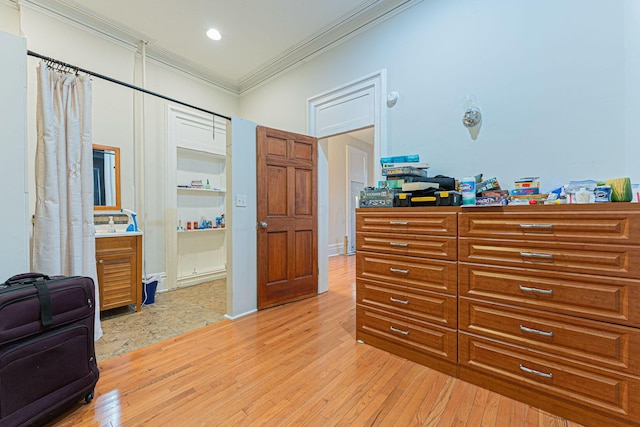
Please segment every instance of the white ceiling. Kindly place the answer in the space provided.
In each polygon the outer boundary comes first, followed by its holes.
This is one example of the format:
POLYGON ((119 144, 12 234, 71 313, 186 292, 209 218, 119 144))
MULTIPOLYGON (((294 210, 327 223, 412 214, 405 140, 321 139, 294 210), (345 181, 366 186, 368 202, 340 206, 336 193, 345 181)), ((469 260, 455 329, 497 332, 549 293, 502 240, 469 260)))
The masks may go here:
POLYGON ((95 29, 127 43, 139 45, 141 41, 147 42, 146 52, 149 57, 176 67, 236 93, 241 93, 338 42, 422 0, 142 0, 15 0, 21 4, 31 4, 95 29), (215 42, 208 39, 204 33, 212 26, 222 32, 222 41, 215 42))

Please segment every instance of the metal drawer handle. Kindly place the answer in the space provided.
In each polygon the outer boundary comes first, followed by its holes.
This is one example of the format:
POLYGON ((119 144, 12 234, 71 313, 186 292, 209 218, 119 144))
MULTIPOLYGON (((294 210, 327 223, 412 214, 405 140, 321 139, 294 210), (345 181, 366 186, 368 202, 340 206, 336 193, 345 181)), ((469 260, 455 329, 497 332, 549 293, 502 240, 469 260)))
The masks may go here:
POLYGON ((407 221, 390 221, 389 224, 392 225, 407 225, 410 223, 407 221))
POLYGON ((520 363, 519 367, 522 371, 536 375, 551 379, 552 377, 553 379, 553 374, 551 373, 546 373, 542 372, 532 369, 526 367, 521 364, 520 363))
POLYGON ((541 289, 529 287, 524 287, 526 286, 519 285, 519 289, 524 292, 540 293, 543 294, 551 295, 553 294, 553 290, 549 289, 541 289))
POLYGON ((393 298, 395 297, 390 297, 390 299, 392 302, 399 303, 407 305, 409 304, 409 302, 408 300, 404 300, 393 298))
POLYGON ((555 334, 552 332, 548 332, 530 328, 529 328, 525 326, 521 325, 519 326, 521 331, 536 334, 545 336, 550 337, 551 337, 555 334))
POLYGON ((409 331, 405 331, 400 329, 398 329, 392 326, 390 326, 390 330, 394 332, 399 333, 403 335, 408 335, 409 333, 409 331))
POLYGON ((552 254, 540 253, 520 252, 521 257, 534 258, 553 259, 554 255, 552 254))
POLYGON ((409 243, 403 243, 393 242, 389 242, 390 246, 401 247, 408 247, 409 245, 409 243))
POLYGON ((393 268, 390 268, 390 271, 394 273, 405 274, 409 274, 409 270, 405 270, 393 268))
POLYGON ((519 224, 521 229, 553 229, 553 224, 519 224))

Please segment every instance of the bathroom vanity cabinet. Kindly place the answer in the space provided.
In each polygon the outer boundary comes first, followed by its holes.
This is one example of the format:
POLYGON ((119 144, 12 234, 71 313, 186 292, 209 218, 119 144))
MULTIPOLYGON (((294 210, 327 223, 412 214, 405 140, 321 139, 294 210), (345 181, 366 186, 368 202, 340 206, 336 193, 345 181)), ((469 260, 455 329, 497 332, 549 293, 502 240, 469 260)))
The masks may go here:
POLYGON ((142 235, 109 236, 96 238, 96 257, 100 307, 101 311, 134 304, 137 312, 141 310, 142 296, 142 235))

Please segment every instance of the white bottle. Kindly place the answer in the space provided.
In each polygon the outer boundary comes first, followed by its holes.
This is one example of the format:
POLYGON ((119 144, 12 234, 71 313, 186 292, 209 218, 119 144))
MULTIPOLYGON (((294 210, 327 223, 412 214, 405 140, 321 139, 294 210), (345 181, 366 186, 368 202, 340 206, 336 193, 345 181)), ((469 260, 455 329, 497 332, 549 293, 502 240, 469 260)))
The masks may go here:
POLYGON ((115 233, 116 231, 115 224, 113 220, 113 216, 109 216, 108 232, 110 232, 115 233))

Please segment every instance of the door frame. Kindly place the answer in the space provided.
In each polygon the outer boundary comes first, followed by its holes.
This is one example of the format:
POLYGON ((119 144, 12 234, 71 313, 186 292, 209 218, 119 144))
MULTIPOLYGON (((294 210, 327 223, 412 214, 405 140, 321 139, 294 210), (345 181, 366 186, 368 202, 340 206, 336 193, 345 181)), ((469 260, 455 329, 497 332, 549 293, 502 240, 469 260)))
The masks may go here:
MULTIPOLYGON (((387 73, 385 68, 312 97, 307 100, 307 134, 319 138, 318 173, 318 293, 328 292, 328 234, 329 230, 328 219, 328 150, 326 138, 374 125, 374 157, 379 158, 387 154, 387 110, 386 105, 387 73)), ((381 167, 379 162, 374 162, 374 178, 381 176, 381 167)))
POLYGON ((355 146, 347 144, 345 152, 346 180, 345 184, 346 188, 346 195, 345 216, 346 220, 345 229, 347 237, 347 245, 342 252, 345 254, 355 254, 355 208, 357 208, 352 192, 354 183, 361 183, 362 187, 366 187, 369 181, 368 171, 369 167, 369 153, 355 146), (356 152, 364 153, 364 176, 360 177, 354 176, 352 168, 352 158, 356 152))

